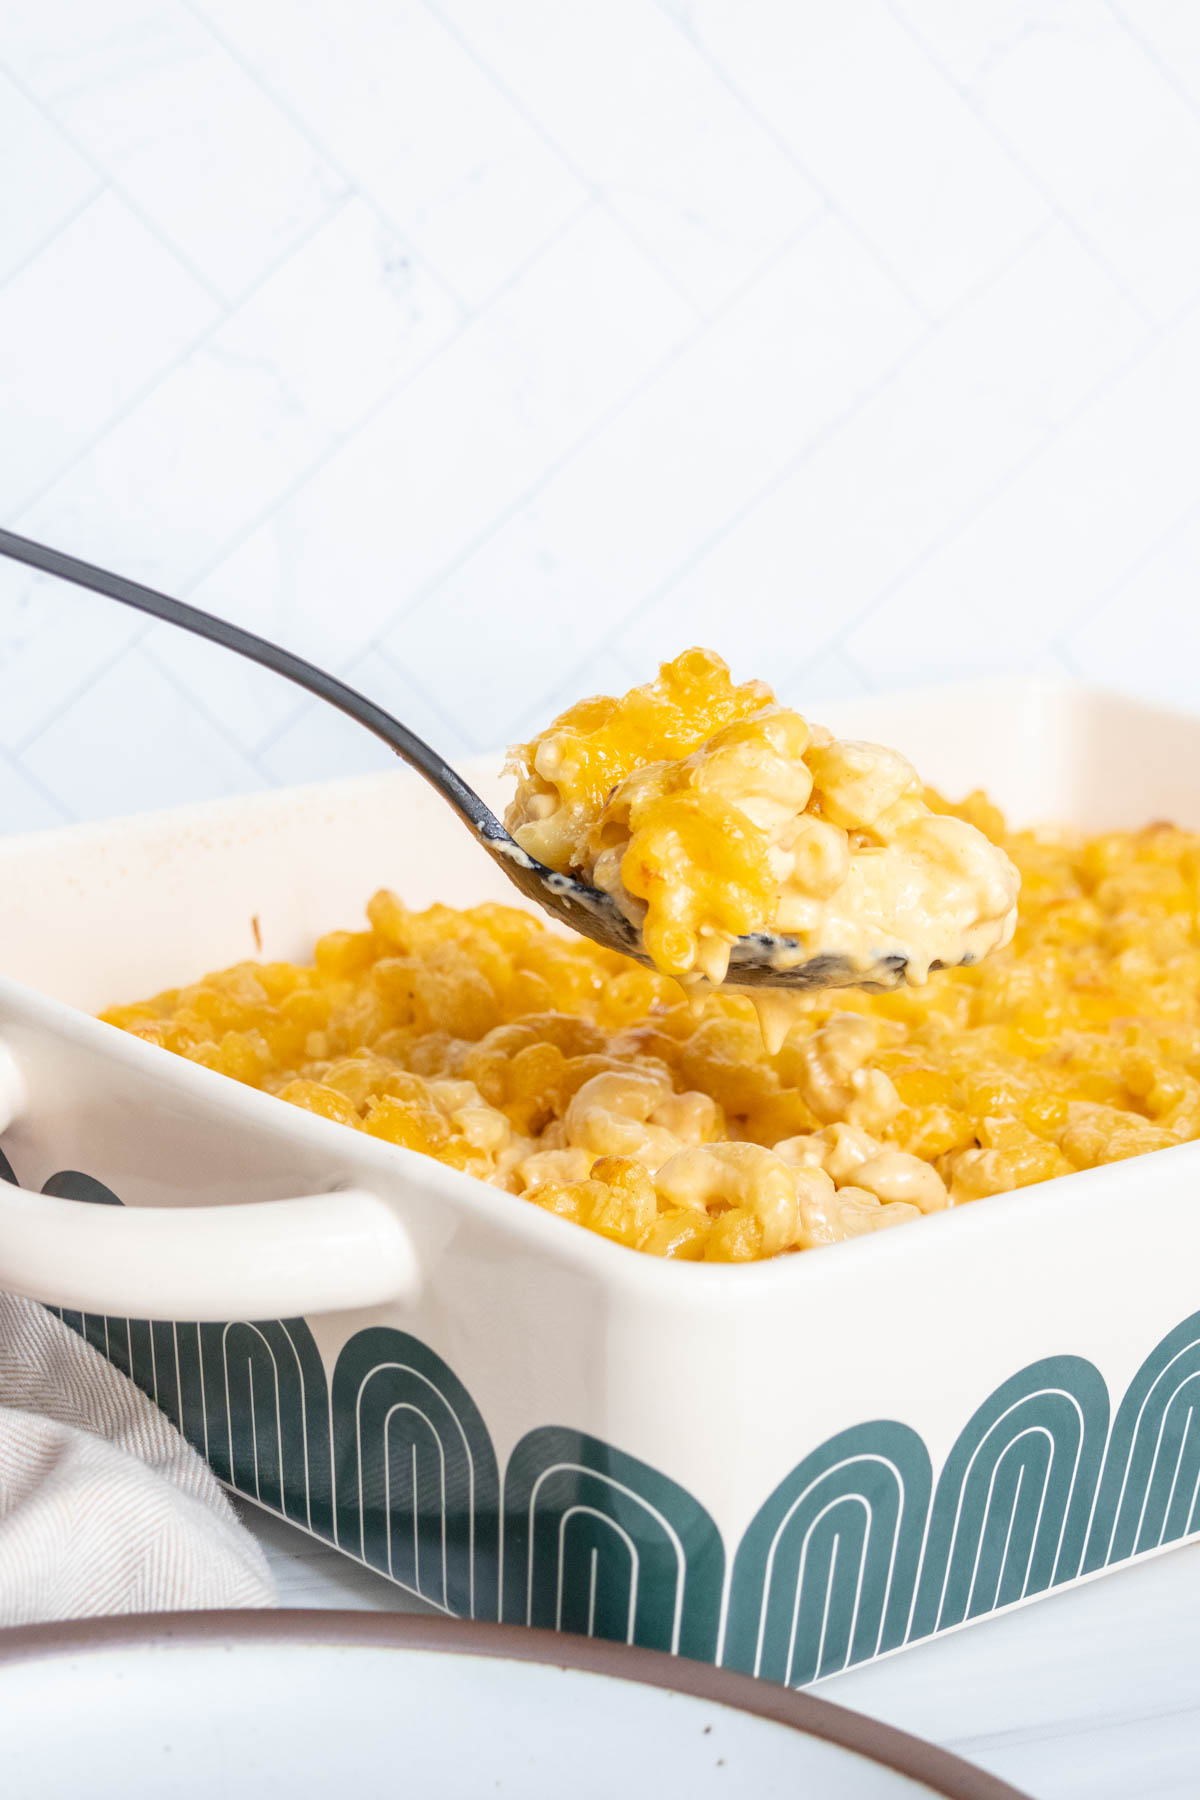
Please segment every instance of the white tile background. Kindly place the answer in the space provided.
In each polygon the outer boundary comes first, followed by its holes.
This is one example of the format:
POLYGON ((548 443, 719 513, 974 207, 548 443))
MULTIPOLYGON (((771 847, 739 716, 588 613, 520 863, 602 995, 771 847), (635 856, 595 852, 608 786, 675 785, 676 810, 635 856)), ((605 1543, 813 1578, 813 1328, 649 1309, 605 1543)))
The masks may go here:
MULTIPOLYGON (((1179 0, 270 0, 9 0, 0 13, 0 521, 192 598, 328 662, 454 756, 500 745, 575 696, 648 676, 656 658, 701 639, 814 710, 831 695, 954 675, 1053 666, 1200 706, 1200 5, 1179 0)), ((369 767, 388 758, 371 740, 269 677, 107 604, 0 567, 0 828, 10 830, 369 767)))

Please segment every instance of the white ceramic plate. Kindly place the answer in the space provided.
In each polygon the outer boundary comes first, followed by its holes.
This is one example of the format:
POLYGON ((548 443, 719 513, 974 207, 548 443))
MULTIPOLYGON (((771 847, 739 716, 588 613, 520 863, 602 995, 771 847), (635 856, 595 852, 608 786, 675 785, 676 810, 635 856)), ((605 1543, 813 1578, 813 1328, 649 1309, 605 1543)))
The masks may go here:
POLYGON ((823 1800, 915 1800, 932 1794, 958 1800, 1021 1800, 1007 1785, 916 1739, 818 1699, 679 1659, 545 1632, 417 1618, 312 1612, 206 1614, 91 1622, 0 1632, 0 1708, 4 1791, 52 1800, 87 1793, 130 1800, 209 1800, 236 1795, 294 1800, 401 1793, 423 1800, 516 1800, 649 1800, 820 1795, 823 1800))

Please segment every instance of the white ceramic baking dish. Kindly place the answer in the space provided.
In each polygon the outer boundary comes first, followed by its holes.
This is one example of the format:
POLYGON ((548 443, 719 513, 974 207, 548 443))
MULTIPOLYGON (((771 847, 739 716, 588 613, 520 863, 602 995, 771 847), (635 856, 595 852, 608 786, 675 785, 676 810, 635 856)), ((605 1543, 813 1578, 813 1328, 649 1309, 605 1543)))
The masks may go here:
MULTIPOLYGON (((438 1164, 294 1109, 96 1023, 93 1011, 254 954, 256 921, 267 957, 304 957, 321 930, 357 923, 368 894, 387 883, 413 903, 514 897, 470 837, 415 779, 403 772, 0 844, 0 1115, 12 1186, 0 1185, 0 1283, 47 1300, 156 1398, 229 1483, 449 1612, 624 1638, 798 1685, 1196 1535, 1200 1444, 1190 1418, 1200 1386, 1200 1147, 1187 1146, 1002 1197, 834 1249, 742 1268, 669 1264, 624 1250, 438 1164)), ((994 685, 827 708, 831 727, 897 744, 950 792, 982 783, 1015 817, 1120 826, 1165 816, 1200 827, 1200 721, 1087 691, 1037 683, 994 685)))

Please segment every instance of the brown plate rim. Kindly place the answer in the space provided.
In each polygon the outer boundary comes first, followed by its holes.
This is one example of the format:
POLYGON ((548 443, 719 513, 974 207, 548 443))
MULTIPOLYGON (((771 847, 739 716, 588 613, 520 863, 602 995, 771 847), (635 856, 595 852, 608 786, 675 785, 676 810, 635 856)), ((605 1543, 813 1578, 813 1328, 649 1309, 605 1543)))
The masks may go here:
POLYGON ((944 1800, 1030 1800, 1004 1780, 920 1738, 825 1699, 765 1680, 662 1652, 529 1627, 404 1614, 315 1609, 255 1609, 166 1614, 136 1614, 0 1629, 0 1665, 119 1648, 163 1648, 234 1640, 241 1643, 391 1648, 529 1662, 631 1681, 701 1699, 777 1723, 835 1745, 924 1784, 944 1800))

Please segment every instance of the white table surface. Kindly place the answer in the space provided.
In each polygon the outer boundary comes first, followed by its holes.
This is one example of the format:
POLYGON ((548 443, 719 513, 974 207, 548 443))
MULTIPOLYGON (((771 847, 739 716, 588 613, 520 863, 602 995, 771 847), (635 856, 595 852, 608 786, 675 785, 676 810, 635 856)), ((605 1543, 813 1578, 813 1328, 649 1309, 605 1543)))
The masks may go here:
MULTIPOLYGON (((1036 1800, 1196 1800, 1200 1793, 1200 1545, 1183 1548, 820 1684, 820 1694, 924 1736, 1002 1775, 1036 1800)), ((425 1610, 390 1583, 249 1503, 238 1502, 239 1512, 265 1547, 283 1606, 408 1611, 425 1610)))

